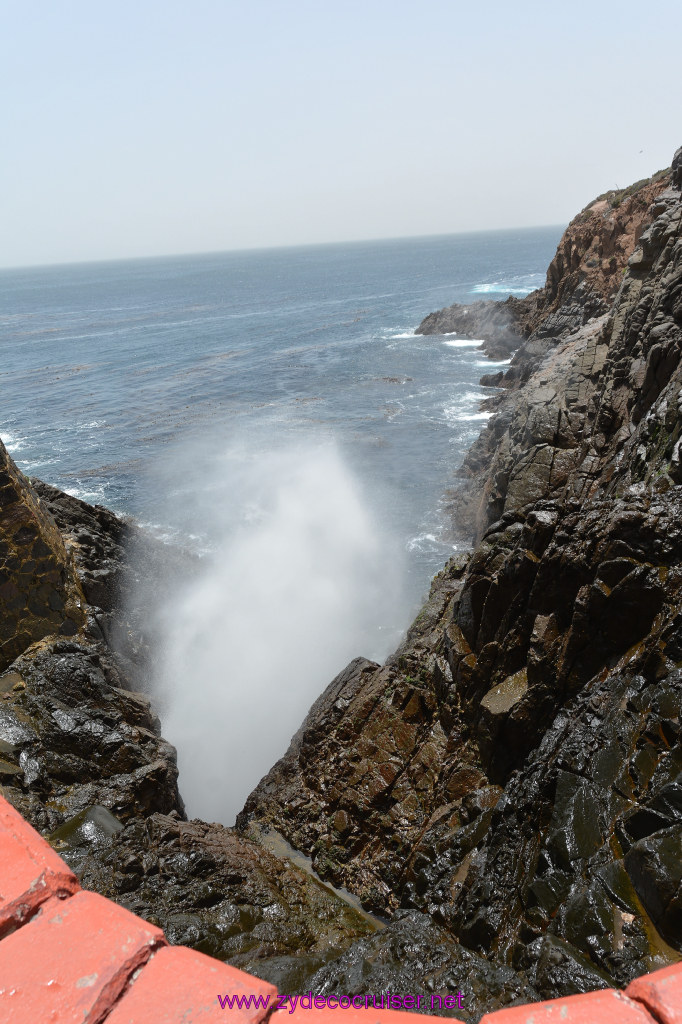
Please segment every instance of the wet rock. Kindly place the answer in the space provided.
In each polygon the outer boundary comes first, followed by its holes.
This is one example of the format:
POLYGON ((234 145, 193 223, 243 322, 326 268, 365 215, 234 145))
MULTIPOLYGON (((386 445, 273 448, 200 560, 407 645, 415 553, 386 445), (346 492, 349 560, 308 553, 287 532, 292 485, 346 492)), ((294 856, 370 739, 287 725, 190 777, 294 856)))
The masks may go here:
POLYGON ((423 996, 417 1008, 420 1012, 452 1017, 473 1024, 483 1015, 506 1007, 537 1000, 538 994, 523 974, 510 968, 493 964, 456 943, 444 929, 437 926, 425 915, 413 911, 403 913, 385 929, 355 943, 342 955, 319 970, 310 981, 311 991, 324 995, 335 993, 369 993, 378 998, 368 1005, 381 1007, 381 997, 417 994, 423 996))
MULTIPOLYGON (((523 306, 445 310, 424 327, 475 336, 488 315, 492 340, 513 321, 524 340, 505 378, 506 393, 493 398, 496 411, 464 467, 477 482, 462 505, 479 541, 467 564, 445 570, 422 629, 416 623, 398 652, 382 667, 354 664, 331 688, 348 698, 311 713, 289 752, 250 797, 239 823, 276 822, 293 845, 310 855, 320 873, 358 894, 368 907, 395 919, 384 936, 387 942, 403 908, 422 912, 471 954, 520 972, 544 998, 627 982, 641 972, 679 959, 678 876, 674 868, 680 819, 680 668, 682 661, 682 488, 676 484, 682 411, 678 306, 682 292, 681 203, 667 176, 602 199, 578 217, 568 237, 581 244, 560 248, 545 290, 523 306)), ((318 984, 354 984, 375 961, 362 945, 318 976, 318 984)))
POLYGON ((507 714, 526 694, 528 690, 527 675, 527 670, 523 668, 507 677, 498 685, 490 689, 481 700, 481 705, 491 715, 495 716, 507 714))
MULTIPOLYGON (((312 708, 286 754, 256 788, 238 819, 238 828, 245 829, 252 818, 279 830, 293 846, 310 856, 319 875, 360 895, 368 908, 389 912, 398 905, 401 877, 409 861, 415 839, 422 834, 435 810, 443 803, 440 792, 457 786, 445 766, 449 766, 448 743, 457 745, 451 669, 443 653, 443 618, 460 586, 467 560, 454 559, 434 581, 430 598, 396 653, 383 668, 359 658, 335 679, 312 708)), ((477 781, 486 778, 477 768, 471 777, 477 781)), ((475 751, 468 762, 465 750, 463 762, 475 764, 475 751)))
MULTIPOLYGON (((671 921, 675 920, 674 898, 679 884, 679 870, 663 881, 665 854, 657 861, 652 849, 659 844, 673 867, 679 822, 676 788, 682 755, 677 738, 671 746, 660 734, 661 723, 680 708, 676 668, 659 679, 643 644, 641 649, 589 683, 577 698, 560 712, 527 765, 511 777, 478 850, 449 919, 456 934, 474 949, 505 950, 513 963, 524 967, 543 995, 582 990, 570 987, 568 979, 584 977, 587 987, 594 987, 594 976, 625 982, 645 969, 677 959, 681 932, 677 924, 666 924, 664 908, 670 906, 671 921), (570 945, 565 977, 539 966, 548 935, 570 945), (652 834, 633 843, 634 835, 643 830, 652 834)), ((445 878, 440 892, 448 892, 445 878)))
POLYGON ((529 974, 541 998, 552 998, 554 993, 560 991, 565 995, 584 993, 610 987, 609 975, 597 969, 569 943, 552 935, 545 935, 530 946, 527 952, 527 958, 532 966, 529 974))
POLYGON ((129 683, 128 689, 147 690, 153 649, 158 641, 149 611, 154 605, 153 595, 171 583, 174 578, 191 576, 197 569, 198 559, 190 552, 157 541, 131 521, 116 515, 102 506, 93 506, 36 479, 32 479, 31 484, 41 503, 57 525, 72 559, 87 605, 87 633, 93 639, 102 641, 113 651, 129 683))
POLYGON ((31 646, 0 680, 0 737, 12 746, 6 757, 20 769, 5 790, 5 795, 37 827, 52 831, 74 815, 97 803, 123 820, 139 814, 173 810, 183 813, 177 786, 176 752, 160 735, 159 723, 152 711, 148 699, 128 691, 114 656, 103 644, 84 639, 64 640, 53 638, 31 646), (2 680, 20 678, 22 685, 8 689, 2 680))
POLYGON ((315 972, 329 960, 339 955, 355 937, 371 934, 375 926, 311 876, 226 827, 159 814, 131 819, 124 828, 103 809, 88 808, 50 835, 51 842, 78 875, 83 885, 112 899, 163 928, 171 943, 188 945, 276 983, 285 992, 306 990, 315 972))
MULTIPOLYGON (((682 933, 682 820, 667 829, 665 819, 650 812, 646 828, 652 833, 634 843, 625 856, 625 867, 644 906, 661 933, 674 947, 679 947, 682 933)), ((676 816, 680 818, 679 810, 676 816)))
POLYGON ((94 805, 81 811, 63 824, 49 836, 49 841, 54 848, 62 854, 67 850, 104 842, 123 828, 121 822, 104 807, 98 805, 94 805))

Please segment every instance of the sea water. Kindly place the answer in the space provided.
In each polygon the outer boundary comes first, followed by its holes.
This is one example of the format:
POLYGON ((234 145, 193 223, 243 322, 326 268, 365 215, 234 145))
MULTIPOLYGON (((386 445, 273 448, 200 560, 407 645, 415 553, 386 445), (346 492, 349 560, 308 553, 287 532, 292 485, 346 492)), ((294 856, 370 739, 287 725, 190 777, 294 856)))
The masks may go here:
POLYGON ((368 490, 379 495, 378 515, 408 552, 411 589, 418 596, 447 556, 450 540, 440 501, 466 451, 487 417, 478 407, 486 392, 477 381, 494 367, 469 340, 415 336, 414 329, 426 314, 449 303, 524 294, 541 285, 561 231, 557 228, 537 229, 0 271, 2 330, 0 436, 21 468, 77 496, 133 516, 170 536, 178 526, 166 499, 155 486, 155 470, 176 445, 204 437, 247 440, 251 457, 308 437, 333 439, 368 490))
POLYGON ((348 659, 358 654, 381 658, 394 646, 436 573, 461 542, 449 521, 443 499, 466 452, 489 416, 479 405, 491 391, 480 386, 479 377, 499 365, 485 358, 476 339, 414 334, 427 313, 451 303, 526 294, 541 285, 562 229, 537 229, 0 271, 2 334, 0 436, 21 469, 88 501, 131 515, 165 541, 192 547, 206 560, 199 586, 160 597, 163 642, 156 688, 165 711, 164 732, 180 749, 181 787, 192 812, 228 821, 262 773, 282 752, 311 702, 348 659), (240 729, 242 746, 225 759, 214 754, 224 741, 221 701, 230 717, 249 723, 268 705, 271 728, 240 729), (240 779, 226 804, 205 799, 207 777, 217 792, 238 762, 240 779))

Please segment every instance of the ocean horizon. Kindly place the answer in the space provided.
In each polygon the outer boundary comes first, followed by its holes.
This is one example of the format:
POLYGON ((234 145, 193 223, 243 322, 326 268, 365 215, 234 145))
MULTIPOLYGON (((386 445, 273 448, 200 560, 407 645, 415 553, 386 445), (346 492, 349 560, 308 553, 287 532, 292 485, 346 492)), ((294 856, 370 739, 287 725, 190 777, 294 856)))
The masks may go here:
POLYGON ((559 238, 565 229, 565 223, 501 228, 490 228, 467 231, 354 239, 317 242, 310 242, 202 250, 166 253, 149 253, 132 255, 100 256, 43 262, 12 264, 0 264, 0 273, 7 271, 42 270, 58 267, 80 267, 101 264, 133 263, 142 261, 179 260, 213 256, 294 251, 300 249, 317 249, 392 243, 415 243, 488 235, 498 236, 510 233, 544 231, 556 231, 559 238))

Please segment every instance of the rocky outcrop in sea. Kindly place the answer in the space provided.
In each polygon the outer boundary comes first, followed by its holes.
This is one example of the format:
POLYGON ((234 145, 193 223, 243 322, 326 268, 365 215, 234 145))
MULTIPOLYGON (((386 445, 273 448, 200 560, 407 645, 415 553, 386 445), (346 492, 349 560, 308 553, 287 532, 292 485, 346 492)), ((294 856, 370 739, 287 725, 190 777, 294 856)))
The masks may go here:
POLYGON ((276 983, 283 992, 461 991, 469 1022, 498 1007, 615 985, 682 958, 682 154, 678 150, 670 171, 594 201, 568 227, 541 290, 525 298, 448 308, 425 318, 422 333, 453 331, 485 339, 489 355, 514 354, 489 403, 492 417, 461 468, 462 488, 451 498, 458 529, 472 535, 472 552, 448 562, 398 650, 382 666, 358 657, 323 690, 283 757, 250 795, 234 829, 185 818, 174 756, 145 690, 155 643, 138 596, 169 572, 193 573, 193 557, 155 542, 134 525, 20 474, 0 444, 0 778, 3 794, 43 833, 88 886, 163 927, 170 939, 215 955, 276 983))

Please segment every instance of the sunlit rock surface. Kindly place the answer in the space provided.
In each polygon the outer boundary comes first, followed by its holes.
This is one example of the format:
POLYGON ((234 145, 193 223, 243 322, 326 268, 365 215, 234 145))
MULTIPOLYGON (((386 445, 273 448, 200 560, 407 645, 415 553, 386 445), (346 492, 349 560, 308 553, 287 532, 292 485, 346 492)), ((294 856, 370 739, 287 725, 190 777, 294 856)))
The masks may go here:
POLYGON ((43 509, 37 496, 0 441, 0 670, 5 667, 30 644, 52 633, 68 636, 75 634, 84 620, 82 593, 63 539, 51 518, 43 509))

